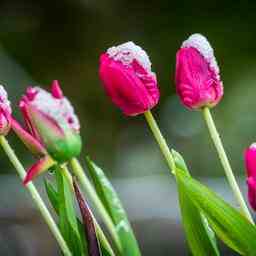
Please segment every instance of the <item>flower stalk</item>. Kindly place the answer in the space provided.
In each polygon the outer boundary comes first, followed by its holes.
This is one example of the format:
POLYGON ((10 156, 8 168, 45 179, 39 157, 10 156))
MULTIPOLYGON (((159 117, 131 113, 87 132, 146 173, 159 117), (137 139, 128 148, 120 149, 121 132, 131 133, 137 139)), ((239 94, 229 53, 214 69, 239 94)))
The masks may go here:
POLYGON ((166 141, 161 132, 158 126, 156 121, 153 116, 150 110, 144 113, 144 115, 149 126, 156 140, 165 159, 171 172, 174 174, 175 174, 175 162, 173 157, 168 146, 166 141))
POLYGON ((118 236, 116 230, 115 226, 110 217, 103 204, 97 194, 91 183, 85 173, 81 165, 77 159, 73 157, 70 161, 71 166, 74 174, 77 178, 81 185, 84 191, 90 198, 94 205, 97 209, 102 219, 109 231, 114 241, 119 252, 122 252, 122 249, 120 241, 118 236))
POLYGON ((217 130, 213 119, 209 108, 205 106, 202 110, 205 122, 206 122, 209 132, 219 156, 220 160, 225 172, 226 176, 231 188, 243 214, 247 217, 250 222, 254 223, 254 222, 248 209, 236 180, 234 175, 230 164, 224 148, 219 134, 217 130))
MULTIPOLYGON (((42 199, 36 188, 32 182, 30 182, 26 187, 27 189, 30 193, 34 201, 42 216, 58 243, 62 251, 65 256, 72 256, 72 254, 69 249, 58 228, 50 213, 47 208, 42 199)), ((4 136, 0 136, 0 143, 3 149, 16 170, 22 181, 26 175, 26 172, 24 168, 17 157, 15 153, 10 146, 8 142, 5 138, 4 136)))

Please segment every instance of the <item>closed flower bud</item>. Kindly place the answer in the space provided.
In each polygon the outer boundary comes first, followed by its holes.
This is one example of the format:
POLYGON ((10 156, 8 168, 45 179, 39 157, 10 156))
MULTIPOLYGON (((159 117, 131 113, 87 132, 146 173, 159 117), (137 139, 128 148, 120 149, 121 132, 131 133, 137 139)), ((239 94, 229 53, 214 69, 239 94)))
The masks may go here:
POLYGON ((53 81, 52 90, 51 94, 39 87, 28 88, 26 93, 20 102, 20 106, 28 128, 33 136, 44 145, 50 155, 56 160, 61 162, 66 161, 79 154, 81 149, 81 141, 79 133, 80 128, 79 121, 74 112, 73 108, 67 98, 64 97, 57 81, 53 81))
POLYGON ((0 85, 0 135, 7 135, 11 127, 11 112, 12 112, 10 104, 7 93, 2 85, 0 85))
POLYGON ((12 120, 12 128, 30 150, 42 158, 30 168, 24 181, 24 185, 27 183, 40 173, 48 169, 57 162, 59 163, 63 163, 80 154, 81 149, 80 126, 79 121, 74 112, 73 108, 68 99, 64 97, 60 87, 57 81, 53 81, 51 93, 48 92, 39 87, 29 87, 21 100, 19 105, 23 115, 26 124, 27 130, 23 129, 16 120, 12 120))
POLYGON ((107 94, 115 105, 120 108, 125 115, 134 116, 146 112, 155 106, 159 100, 159 88, 158 90, 156 75, 151 70, 151 63, 148 56, 144 50, 132 42, 128 42, 123 44, 109 48, 106 53, 102 54, 100 58, 100 62, 99 75, 107 94))
POLYGON ((248 199, 250 204, 252 208, 256 211, 256 144, 252 144, 249 148, 246 149, 245 154, 245 162, 247 174, 247 179, 248 195, 248 199))
POLYGON ((185 41, 183 43, 176 56, 176 74, 175 79, 177 92, 183 104, 190 109, 198 109, 204 107, 213 107, 220 101, 223 95, 223 86, 220 78, 218 65, 215 58, 213 49, 205 37, 199 34, 193 34, 185 41))

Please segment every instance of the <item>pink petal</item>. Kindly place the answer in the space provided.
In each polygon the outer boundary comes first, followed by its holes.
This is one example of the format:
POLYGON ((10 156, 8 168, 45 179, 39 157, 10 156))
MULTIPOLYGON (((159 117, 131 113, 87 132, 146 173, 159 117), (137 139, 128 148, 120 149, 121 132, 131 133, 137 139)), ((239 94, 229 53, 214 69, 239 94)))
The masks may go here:
POLYGON ((252 208, 256 211, 256 179, 252 177, 248 177, 250 178, 247 178, 248 194, 248 199, 250 204, 252 208))
POLYGON ((57 163, 49 156, 45 156, 45 157, 41 159, 30 168, 27 172, 27 174, 23 181, 24 186, 25 185, 37 176, 43 172, 48 170, 51 167, 57 163))
POLYGON ((196 49, 192 48, 181 48, 178 52, 176 58, 176 75, 175 79, 177 92, 183 104, 187 107, 191 109, 197 109, 205 106, 212 107, 216 105, 219 102, 223 95, 223 89, 222 82, 218 80, 216 74, 210 67, 207 61, 196 49))
POLYGON ((247 172, 247 176, 249 177, 253 176, 252 177, 256 178, 256 144, 252 144, 249 148, 246 149, 244 155, 246 168, 247 172))
POLYGON ((151 73, 149 73, 135 62, 133 62, 131 66, 126 66, 119 61, 116 61, 110 58, 109 58, 107 54, 102 54, 100 60, 100 68, 99 72, 100 78, 103 83, 104 88, 107 94, 111 99, 115 105, 116 105, 127 115, 131 116, 143 113, 148 110, 154 107, 158 103, 159 97, 159 91, 157 85, 156 77, 151 73))
POLYGON ((46 155, 47 153, 45 149, 41 144, 39 141, 38 141, 24 129, 22 127, 15 119, 12 119, 12 128, 13 130, 16 134, 22 141, 27 147, 31 152, 37 155, 46 155))
POLYGON ((52 83, 51 90, 53 98, 54 97, 57 99, 62 99, 64 97, 63 94, 63 93, 60 86, 58 81, 56 80, 55 79, 52 83))

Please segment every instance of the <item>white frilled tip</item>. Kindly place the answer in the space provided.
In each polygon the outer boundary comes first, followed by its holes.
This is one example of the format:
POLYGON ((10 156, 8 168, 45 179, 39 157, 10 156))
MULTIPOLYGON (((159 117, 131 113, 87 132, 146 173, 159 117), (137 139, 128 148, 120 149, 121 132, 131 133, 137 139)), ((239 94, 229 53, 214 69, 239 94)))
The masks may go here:
POLYGON ((184 41, 181 47, 182 48, 188 48, 192 47, 196 49, 205 59, 209 64, 210 67, 212 71, 214 71, 217 76, 219 73, 219 68, 216 59, 214 55, 214 51, 212 47, 206 37, 198 33, 194 34, 192 34, 188 39, 184 41))
POLYGON ((113 46, 106 51, 110 58, 120 62, 125 65, 129 65, 135 60, 146 70, 151 73, 151 63, 149 57, 145 51, 139 46, 135 44, 131 41, 124 43, 117 46, 113 46))
POLYGON ((251 148, 256 149, 256 142, 255 142, 251 144, 250 147, 251 148))
POLYGON ((80 127, 79 121, 77 116, 76 116, 73 108, 71 104, 68 99, 64 97, 60 99, 54 98, 50 93, 39 87, 35 87, 36 92, 35 98, 29 103, 31 104, 50 117, 56 121, 61 127, 65 127, 67 125, 71 128, 77 131, 79 131, 80 127))
POLYGON ((1 104, 10 114, 12 111, 10 101, 8 99, 8 95, 4 87, 5 86, 0 85, 0 106, 1 108, 1 104))

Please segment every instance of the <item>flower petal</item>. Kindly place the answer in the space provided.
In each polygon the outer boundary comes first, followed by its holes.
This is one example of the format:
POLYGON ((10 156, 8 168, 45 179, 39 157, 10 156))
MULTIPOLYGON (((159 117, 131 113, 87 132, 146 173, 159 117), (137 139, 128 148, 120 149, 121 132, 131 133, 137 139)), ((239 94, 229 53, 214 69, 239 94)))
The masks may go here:
POLYGON ((30 168, 27 172, 27 174, 23 182, 24 186, 25 185, 37 176, 43 172, 48 170, 51 167, 57 163, 48 155, 41 159, 30 168))
POLYGON ((12 128, 13 130, 16 134, 22 141, 31 152, 36 155, 40 155, 42 156, 47 154, 46 149, 42 146, 40 142, 38 141, 24 129, 22 127, 13 117, 11 122, 12 128))

